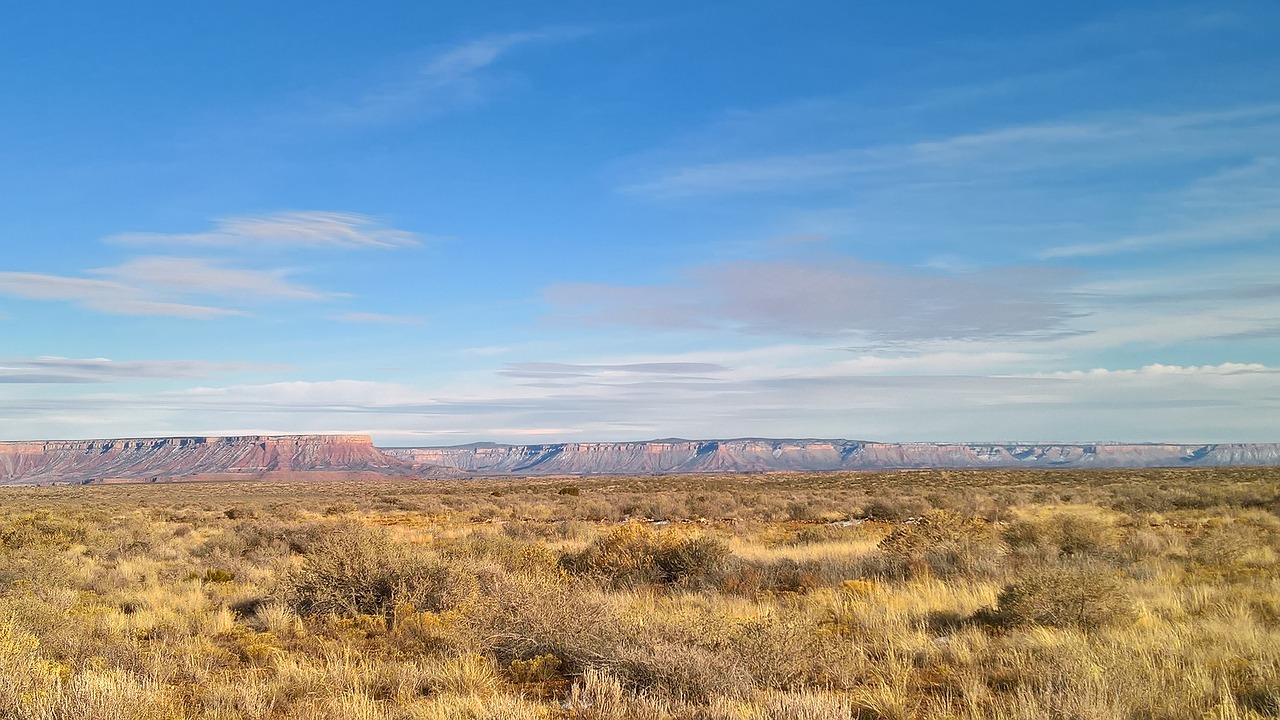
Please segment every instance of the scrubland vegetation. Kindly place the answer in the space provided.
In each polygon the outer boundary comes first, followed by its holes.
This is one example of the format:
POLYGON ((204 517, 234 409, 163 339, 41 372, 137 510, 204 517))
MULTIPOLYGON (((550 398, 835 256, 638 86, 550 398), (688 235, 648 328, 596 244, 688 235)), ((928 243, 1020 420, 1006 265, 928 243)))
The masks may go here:
POLYGON ((311 719, 617 718, 734 720, 868 718, 1259 718, 1280 716, 1280 470, 1253 469, 1041 472, 928 472, 440 482, 222 484, 6 489, 0 492, 0 718, 43 719, 280 718, 311 719))

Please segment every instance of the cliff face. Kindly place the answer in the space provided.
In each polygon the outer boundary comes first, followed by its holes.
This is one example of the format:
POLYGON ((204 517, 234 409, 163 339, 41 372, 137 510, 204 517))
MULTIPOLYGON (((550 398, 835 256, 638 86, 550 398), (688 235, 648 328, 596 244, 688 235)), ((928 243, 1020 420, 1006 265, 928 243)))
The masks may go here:
POLYGON ((913 468, 1126 468, 1182 466, 1280 466, 1280 444, 977 444, 875 443, 840 440, 794 440, 744 439, 713 441, 658 440, 645 442, 577 443, 520 446, 487 444, 426 448, 375 448, 368 436, 280 436, 194 437, 0 443, 0 484, 35 484, 173 480, 311 473, 310 477, 349 477, 368 474, 441 478, 513 475, 603 475, 779 471, 874 470, 913 468))
POLYGON ((426 470, 429 466, 454 469, 477 475, 625 474, 899 469, 908 468, 948 468, 1085 467, 1112 468, 1173 466, 1280 465, 1280 444, 991 444, 875 443, 838 440, 794 440, 742 439, 719 441, 660 441, 621 443, 578 443, 522 446, 480 445, 438 448, 387 448, 384 453, 426 470))
POLYGON ((374 446, 369 436, 329 436, 295 435, 288 436, 191 437, 0 443, 0 484, 78 483, 119 480, 145 481, 159 479, 169 480, 206 474, 239 474, 250 475, 274 472, 336 471, 393 474, 409 472, 403 463, 384 454, 374 446))

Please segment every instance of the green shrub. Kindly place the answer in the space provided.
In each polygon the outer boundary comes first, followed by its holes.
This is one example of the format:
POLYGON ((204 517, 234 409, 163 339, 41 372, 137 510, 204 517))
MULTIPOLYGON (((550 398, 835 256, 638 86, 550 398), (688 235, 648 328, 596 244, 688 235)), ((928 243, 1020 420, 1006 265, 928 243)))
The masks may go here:
POLYGON ((195 574, 193 579, 197 578, 206 583, 226 583, 234 581, 237 574, 233 571, 229 571, 218 568, 206 569, 203 574, 195 574))
POLYGON ((818 512, 811 501, 793 501, 787 504, 786 512, 789 519, 796 521, 801 521, 806 522, 818 519, 818 512))
POLYGON ((509 666, 509 673, 513 682, 520 684, 539 683, 558 679, 561 675, 560 670, 563 662, 555 655, 549 653, 535 656, 527 660, 513 660, 509 666))

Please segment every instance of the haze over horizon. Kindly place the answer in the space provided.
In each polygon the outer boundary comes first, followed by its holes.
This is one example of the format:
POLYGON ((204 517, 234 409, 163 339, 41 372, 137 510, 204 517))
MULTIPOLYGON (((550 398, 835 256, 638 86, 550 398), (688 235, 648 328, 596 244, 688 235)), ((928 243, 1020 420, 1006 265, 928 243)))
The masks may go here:
POLYGON ((869 5, 819 1, 790 7, 769 3, 476 3, 456 7, 425 3, 30 4, 8 10, 0 29, 0 242, 0 440, 359 432, 382 446, 767 437, 924 441, 1280 442, 1280 92, 1280 5, 1264 2, 948 6, 940 3, 869 5))

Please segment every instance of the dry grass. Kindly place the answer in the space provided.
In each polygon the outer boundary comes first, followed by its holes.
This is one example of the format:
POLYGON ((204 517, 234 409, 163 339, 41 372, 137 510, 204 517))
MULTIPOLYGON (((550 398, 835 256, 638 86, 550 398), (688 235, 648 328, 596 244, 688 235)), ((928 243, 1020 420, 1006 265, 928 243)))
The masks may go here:
POLYGON ((939 472, 432 482, 150 485, 0 490, 0 720, 201 719, 217 720, 631 718, 718 720, 865 718, 1265 718, 1280 712, 1280 471, 1235 469, 1071 472, 939 472))

